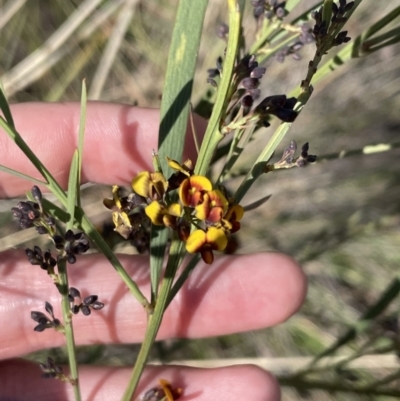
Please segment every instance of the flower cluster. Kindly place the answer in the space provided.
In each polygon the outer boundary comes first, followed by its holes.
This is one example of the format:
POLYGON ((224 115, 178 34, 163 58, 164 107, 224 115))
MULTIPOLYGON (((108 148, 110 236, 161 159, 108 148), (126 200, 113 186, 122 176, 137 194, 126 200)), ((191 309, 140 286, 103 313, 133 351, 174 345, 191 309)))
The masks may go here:
MULTIPOLYGON (((231 91, 232 95, 230 101, 224 120, 224 124, 220 133, 227 134, 233 130, 247 127, 252 124, 260 126, 268 127, 270 116, 274 115, 285 122, 293 122, 297 116, 297 112, 293 110, 297 100, 296 98, 287 99, 285 95, 275 95, 266 97, 254 107, 255 102, 260 96, 261 92, 258 88, 261 80, 267 69, 258 65, 255 55, 246 55, 239 61, 234 70, 231 86, 231 91)), ((217 68, 208 70, 209 74, 208 82, 217 87, 217 82, 214 78, 218 76, 222 73, 222 58, 217 59, 217 68)))
POLYGON ((90 295, 81 300, 81 295, 79 290, 71 286, 68 293, 68 299, 70 303, 70 308, 73 314, 78 314, 80 310, 85 316, 89 316, 91 313, 91 309, 95 310, 99 310, 104 307, 104 303, 100 302, 97 295, 90 295))
POLYGON ((286 1, 279 2, 278 0, 252 0, 251 3, 254 9, 253 14, 256 19, 258 19, 263 16, 268 19, 271 19, 275 17, 281 20, 287 13, 285 9, 286 1))
POLYGON ((66 379, 65 378, 65 375, 63 373, 62 367, 58 365, 55 364, 54 360, 50 357, 47 358, 47 363, 41 363, 39 364, 43 372, 42 377, 45 378, 58 378, 62 380, 66 379))
MULTIPOLYGON (((207 264, 211 264, 214 258, 213 251, 222 251, 227 247, 229 235, 239 230, 244 210, 242 206, 235 204, 234 200, 228 197, 224 188, 214 189, 210 180, 204 176, 194 175, 191 160, 181 164, 168 158, 168 165, 176 172, 167 180, 161 172, 140 172, 132 181, 133 197, 141 200, 140 207, 153 225, 168 227, 175 231, 180 239, 185 242, 187 251, 191 253, 200 253, 203 259, 207 264), (173 202, 174 196, 170 196, 170 192, 176 190, 179 201, 173 202)), ((113 219, 117 232, 128 232, 132 231, 131 217, 138 213, 130 214, 131 206, 118 197, 118 191, 115 186, 113 190, 114 198, 103 200, 106 206, 114 210, 113 219)))
POLYGON ((35 321, 39 325, 35 326, 34 331, 41 332, 46 329, 53 328, 59 331, 63 332, 64 328, 61 323, 60 320, 54 317, 53 307, 50 303, 46 301, 45 304, 45 310, 50 314, 51 320, 47 315, 42 312, 38 311, 31 311, 31 318, 35 321))
MULTIPOLYGON (((334 31, 339 25, 344 24, 347 20, 345 14, 351 10, 354 5, 354 1, 347 3, 347 0, 339 0, 339 5, 333 2, 332 3, 332 14, 331 21, 327 21, 323 19, 323 6, 318 10, 313 12, 312 15, 313 18, 316 22, 313 28, 313 33, 316 40, 317 48, 323 44, 325 39, 329 33, 334 31)), ((350 41, 350 37, 347 36, 347 31, 343 31, 338 33, 336 37, 335 36, 330 44, 330 47, 337 46, 350 41)))
POLYGON ((296 141, 292 140, 289 145, 284 151, 282 156, 280 160, 272 165, 266 165, 264 169, 265 173, 275 170, 281 169, 285 169, 295 167, 303 167, 310 163, 314 163, 317 159, 317 155, 312 155, 308 154, 309 146, 308 142, 302 146, 301 153, 299 157, 295 157, 297 146, 296 141))

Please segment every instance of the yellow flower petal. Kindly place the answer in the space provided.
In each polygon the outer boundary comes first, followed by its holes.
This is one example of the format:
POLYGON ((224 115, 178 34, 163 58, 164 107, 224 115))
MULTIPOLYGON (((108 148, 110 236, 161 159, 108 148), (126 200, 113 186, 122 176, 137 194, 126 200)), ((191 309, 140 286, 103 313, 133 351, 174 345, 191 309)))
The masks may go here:
POLYGON ((207 231, 206 236, 206 240, 207 244, 210 244, 213 250, 216 250, 221 251, 225 249, 228 243, 228 240, 225 233, 223 229, 214 227, 210 227, 207 231))
POLYGON ((244 208, 240 205, 234 205, 230 207, 224 218, 227 220, 232 221, 240 221, 242 218, 244 214, 244 208))
POLYGON ((181 205, 177 203, 172 203, 174 204, 169 205, 167 209, 167 213, 171 215, 176 217, 180 217, 182 213, 182 209, 181 205))
POLYGON ((165 212, 163 207, 162 206, 158 201, 154 201, 148 205, 145 209, 146 214, 150 219, 153 225, 164 225, 163 222, 163 217, 165 212))
POLYGON ((146 171, 145 171, 138 173, 136 177, 132 179, 132 183, 131 185, 133 190, 139 195, 143 197, 148 198, 149 196, 149 188, 151 177, 150 172, 146 171))
POLYGON ((202 230, 198 229, 191 233, 189 237, 186 242, 186 250, 190 253, 195 253, 199 252, 206 241, 206 233, 202 230))

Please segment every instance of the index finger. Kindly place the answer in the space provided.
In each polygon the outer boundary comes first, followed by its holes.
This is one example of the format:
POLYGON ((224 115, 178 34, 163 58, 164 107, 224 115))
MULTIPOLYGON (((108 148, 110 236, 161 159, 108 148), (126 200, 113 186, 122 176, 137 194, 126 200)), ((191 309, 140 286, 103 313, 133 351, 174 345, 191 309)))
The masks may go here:
MULTIPOLYGON (((82 169, 82 182, 127 185, 138 171, 152 168, 152 150, 157 148, 157 139, 159 120, 159 110, 139 108, 125 105, 95 102, 90 102, 87 106, 87 114, 82 169)), ((11 109, 17 130, 37 156, 64 188, 66 187, 72 155, 77 146, 80 112, 80 103, 47 104, 43 103, 26 103, 13 105, 11 109)), ((0 130, 0 164, 39 179, 42 178, 19 148, 0 130)), ((0 171, 0 197, 14 197, 22 194, 32 187, 32 183, 0 171)), ((192 160, 196 158, 193 142, 193 135, 188 132, 185 152, 192 160)))

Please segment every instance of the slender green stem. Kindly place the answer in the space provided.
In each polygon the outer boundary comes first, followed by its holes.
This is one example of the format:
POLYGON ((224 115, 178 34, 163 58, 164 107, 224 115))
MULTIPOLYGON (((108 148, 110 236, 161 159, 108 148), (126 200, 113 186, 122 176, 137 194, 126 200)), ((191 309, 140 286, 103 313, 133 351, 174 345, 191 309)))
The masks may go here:
POLYGON ((168 300, 176 272, 182 259, 182 255, 184 251, 184 243, 178 239, 172 240, 169 257, 166 269, 154 310, 153 314, 150 314, 144 340, 142 344, 130 378, 128 386, 121 401, 130 401, 137 386, 143 371, 149 355, 149 353, 154 343, 161 324, 162 318, 168 304, 168 300))
POLYGON ((67 263, 65 258, 61 258, 58 263, 58 267, 59 283, 58 288, 62 297, 62 301, 61 303, 64 325, 67 349, 69 363, 71 382, 73 386, 75 398, 76 401, 81 401, 80 385, 79 381, 78 366, 76 356, 76 350, 73 327, 72 315, 68 298, 68 288, 67 263))
POLYGON ((228 42, 227 50, 222 78, 219 85, 216 101, 213 110, 202 144, 195 168, 195 174, 201 175, 205 175, 210 166, 213 155, 219 143, 224 137, 220 131, 221 120, 226 107, 227 98, 230 88, 232 76, 236 60, 241 28, 241 11, 239 6, 235 0, 228 0, 229 10, 229 24, 230 28, 228 42))

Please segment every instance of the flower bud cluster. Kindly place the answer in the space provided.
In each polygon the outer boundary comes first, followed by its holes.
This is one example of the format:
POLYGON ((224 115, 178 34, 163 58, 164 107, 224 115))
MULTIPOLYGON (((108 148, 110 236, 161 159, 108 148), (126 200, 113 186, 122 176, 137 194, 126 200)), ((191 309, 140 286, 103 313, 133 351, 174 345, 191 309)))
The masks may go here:
POLYGON ((254 7, 253 14, 256 19, 259 19, 260 17, 264 17, 271 20, 275 17, 279 19, 283 18, 287 15, 287 11, 285 9, 286 1, 281 2, 277 0, 252 0, 250 4, 254 7))
POLYGON ((39 364, 43 372, 42 377, 45 378, 58 378, 64 381, 66 377, 63 373, 62 367, 55 364, 54 360, 50 357, 47 358, 47 362, 46 364, 42 363, 39 364))
MULTIPOLYGON (((317 44, 317 48, 321 48, 325 44, 325 40, 329 34, 335 31, 338 27, 343 25, 347 20, 345 14, 351 10, 354 5, 354 1, 348 2, 345 0, 339 0, 339 4, 332 2, 332 14, 331 21, 327 21, 323 19, 323 6, 318 10, 313 12, 312 16, 315 21, 315 24, 313 28, 313 33, 317 44)), ((326 52, 331 47, 340 45, 351 40, 351 38, 347 36, 347 31, 342 31, 337 34, 331 41, 330 39, 328 48, 324 49, 326 52)))
MULTIPOLYGON (((268 127, 270 116, 274 115, 285 122, 293 122, 298 115, 293 109, 296 102, 295 98, 287 99, 285 95, 268 96, 255 106, 254 105, 255 101, 260 97, 261 92, 258 88, 261 80, 267 69, 258 65, 255 55, 246 55, 240 61, 235 68, 232 80, 231 89, 232 96, 227 110, 227 114, 224 119, 224 123, 220 133, 227 134, 233 130, 247 127, 251 124, 268 127)), ((216 74, 222 72, 222 66, 217 66, 216 70, 209 70, 209 73, 216 74)), ((209 74, 209 81, 214 79, 209 74)), ((219 60, 218 64, 223 61, 219 60)), ((214 81, 215 86, 218 84, 214 81)))
POLYGON ((68 299, 70 303, 70 309, 73 314, 78 314, 80 310, 84 314, 82 315, 88 316, 91 314, 91 310, 99 310, 104 307, 104 303, 100 302, 97 295, 90 295, 86 297, 82 300, 81 298, 80 291, 73 287, 69 288, 68 299))
POLYGON ((280 160, 272 165, 266 165, 264 171, 266 173, 274 170, 281 169, 285 169, 295 167, 304 167, 309 163, 313 163, 317 160, 317 156, 308 154, 309 144, 305 143, 302 147, 300 156, 296 158, 295 155, 297 148, 296 141, 292 140, 289 145, 284 151, 282 156, 280 160))
MULTIPOLYGON (((204 261, 210 265, 213 261, 213 250, 223 251, 227 247, 229 235, 239 230, 244 210, 242 206, 235 204, 234 200, 228 197, 223 189, 214 189, 211 182, 204 176, 194 175, 191 161, 189 160, 182 164, 168 158, 168 165, 177 172, 167 180, 161 172, 154 172, 142 171, 132 181, 132 188, 136 196, 143 200, 141 206, 144 213, 153 225, 168 227, 175 231, 178 237, 185 242, 187 251, 191 253, 200 253, 204 261), (176 190, 180 202, 174 202, 170 192, 176 190)), ((124 208, 115 188, 113 190, 114 196, 113 200, 107 199, 103 201, 106 206, 113 204, 118 207, 113 213, 113 219, 117 232, 129 231, 130 218, 128 209, 124 208)))
POLYGON ((45 309, 51 318, 42 312, 38 311, 31 311, 31 317, 34 321, 38 323, 38 325, 34 327, 34 331, 41 332, 47 329, 52 328, 62 332, 64 328, 61 323, 60 320, 54 317, 53 307, 50 303, 46 301, 45 304, 45 309))

